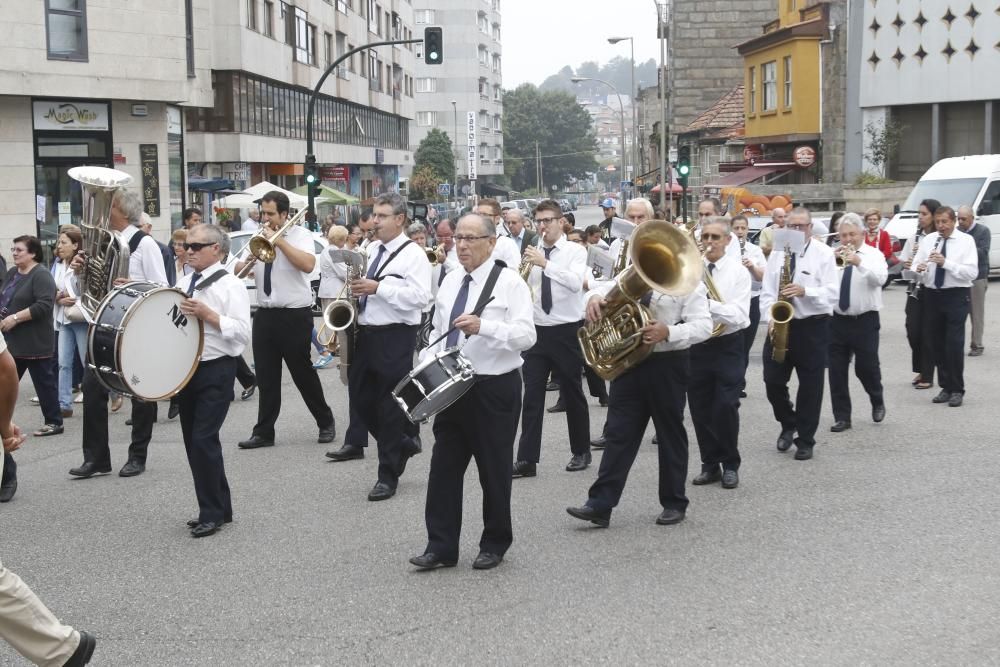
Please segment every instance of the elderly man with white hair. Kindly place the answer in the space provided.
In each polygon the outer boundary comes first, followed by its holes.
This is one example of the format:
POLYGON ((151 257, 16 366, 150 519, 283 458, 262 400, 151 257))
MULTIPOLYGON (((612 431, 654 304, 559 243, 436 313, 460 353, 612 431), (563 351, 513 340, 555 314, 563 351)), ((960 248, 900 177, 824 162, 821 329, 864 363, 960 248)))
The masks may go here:
POLYGON ((831 401, 835 423, 831 428, 831 432, 841 432, 851 428, 851 401, 849 389, 848 370, 853 355, 855 363, 855 373, 869 397, 872 408, 872 420, 877 423, 883 421, 886 412, 883 395, 879 357, 880 311, 883 305, 882 287, 887 277, 888 268, 883 254, 875 247, 865 244, 865 227, 859 215, 847 212, 840 220, 838 226, 840 245, 835 251, 841 264, 838 299, 835 303, 831 328, 829 378, 831 401))
POLYGON ((989 228, 976 222, 973 210, 970 206, 962 205, 957 210, 957 219, 959 229, 972 237, 976 246, 978 262, 978 270, 977 277, 972 283, 970 309, 971 331, 969 356, 974 357, 982 355, 984 350, 983 342, 985 295, 987 289, 990 264, 989 259, 992 233, 989 228))

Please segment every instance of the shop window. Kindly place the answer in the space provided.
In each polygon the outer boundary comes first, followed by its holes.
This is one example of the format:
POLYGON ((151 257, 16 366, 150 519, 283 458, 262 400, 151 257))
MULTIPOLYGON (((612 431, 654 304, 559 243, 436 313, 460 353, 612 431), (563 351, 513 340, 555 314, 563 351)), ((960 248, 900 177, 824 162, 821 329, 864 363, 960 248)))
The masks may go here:
POLYGON ((777 106, 776 71, 776 62, 772 61, 761 65, 762 91, 762 111, 771 111, 775 110, 777 106))
POLYGON ((46 22, 46 34, 48 58, 54 60, 66 60, 86 62, 88 58, 88 50, 85 0, 45 0, 46 22))

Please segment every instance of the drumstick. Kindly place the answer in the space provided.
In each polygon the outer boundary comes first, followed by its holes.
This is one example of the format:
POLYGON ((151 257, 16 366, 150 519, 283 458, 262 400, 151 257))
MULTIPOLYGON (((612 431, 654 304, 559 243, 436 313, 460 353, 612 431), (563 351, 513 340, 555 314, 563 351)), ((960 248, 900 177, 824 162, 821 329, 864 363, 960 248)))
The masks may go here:
MULTIPOLYGON (((488 300, 469 314, 479 317, 483 311, 495 298, 495 296, 491 296, 488 300)), ((427 347, 431 348, 444 339, 451 333, 458 328, 453 325, 448 331, 443 334, 437 339, 430 343, 427 347)))

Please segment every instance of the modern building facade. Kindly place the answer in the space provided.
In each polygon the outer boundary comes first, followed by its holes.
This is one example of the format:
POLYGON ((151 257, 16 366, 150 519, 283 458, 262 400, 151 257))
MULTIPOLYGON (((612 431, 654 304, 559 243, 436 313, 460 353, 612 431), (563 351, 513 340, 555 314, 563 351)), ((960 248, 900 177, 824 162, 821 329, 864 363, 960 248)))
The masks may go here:
POLYGON ((438 65, 427 65, 421 60, 417 61, 414 86, 415 119, 410 136, 410 150, 414 151, 431 129, 439 129, 450 137, 456 154, 456 167, 459 187, 468 184, 471 160, 479 192, 485 183, 496 183, 504 173, 503 154, 503 137, 501 21, 501 0, 413 0, 414 24, 420 35, 426 26, 440 26, 444 35, 443 62, 438 65))

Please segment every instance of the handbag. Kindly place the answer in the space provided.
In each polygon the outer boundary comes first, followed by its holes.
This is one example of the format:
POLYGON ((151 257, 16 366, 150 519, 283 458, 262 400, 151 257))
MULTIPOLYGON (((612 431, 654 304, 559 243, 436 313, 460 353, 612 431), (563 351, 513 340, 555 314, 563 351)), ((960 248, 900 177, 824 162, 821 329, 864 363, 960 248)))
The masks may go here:
POLYGON ((78 303, 73 305, 68 307, 64 307, 64 315, 69 322, 74 323, 87 321, 78 303))

